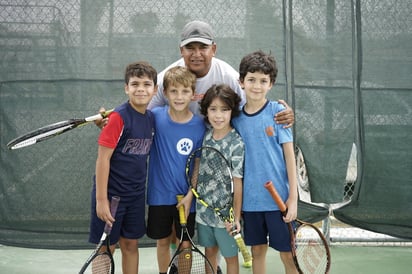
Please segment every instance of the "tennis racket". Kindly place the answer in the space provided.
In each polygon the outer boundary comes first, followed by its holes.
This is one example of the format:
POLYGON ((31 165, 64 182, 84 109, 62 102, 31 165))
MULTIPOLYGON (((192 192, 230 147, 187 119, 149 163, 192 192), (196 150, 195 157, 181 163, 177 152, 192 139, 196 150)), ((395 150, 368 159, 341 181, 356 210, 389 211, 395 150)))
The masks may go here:
MULTIPOLYGON (((115 274, 114 270, 115 266, 113 257, 110 250, 110 241, 109 236, 112 228, 106 224, 101 238, 97 246, 81 268, 79 274, 87 273, 100 274, 115 274), (106 248, 102 248, 104 244, 106 248)), ((115 217, 120 198, 121 197, 113 196, 111 200, 110 206, 111 216, 115 217)))
POLYGON ((190 188, 199 203, 212 211, 224 222, 228 222, 232 223, 232 230, 231 234, 234 238, 241 253, 244 260, 245 267, 250 267, 252 263, 252 258, 245 244, 241 233, 237 232, 234 222, 234 212, 233 208, 234 194, 234 183, 230 165, 228 161, 220 151, 212 147, 204 146, 193 151, 186 162, 186 178, 190 188), (196 189, 201 185, 208 193, 208 199, 204 199, 196 189), (196 163, 200 159, 200 163, 196 163))
MULTIPOLYGON (((287 223, 291 238, 291 252, 297 269, 300 274, 321 274, 329 273, 330 269, 331 261, 330 251, 326 240, 321 231, 315 225, 297 219, 295 222, 295 227, 294 229, 292 223, 287 223)), ((265 183, 265 187, 269 192, 278 206, 284 216, 287 212, 287 208, 271 181, 265 183)))
MULTIPOLYGON (((205 274, 203 273, 211 274, 215 273, 211 264, 205 256, 197 247, 194 243, 188 231, 186 224, 186 220, 184 208, 183 206, 179 206, 179 218, 181 227, 181 231, 180 242, 178 247, 169 264, 167 273, 169 274, 182 273, 187 274, 191 273, 196 274, 205 274), (183 248, 183 235, 187 235, 190 242, 191 246, 190 248, 183 248)), ((178 203, 184 196, 182 195, 177 195, 178 203)))
POLYGON ((113 109, 105 112, 101 114, 98 114, 81 119, 71 119, 51 124, 37 129, 20 136, 10 141, 7 145, 8 148, 12 150, 21 148, 29 146, 48 139, 56 136, 73 129, 91 122, 102 118, 106 118, 113 110, 113 109))

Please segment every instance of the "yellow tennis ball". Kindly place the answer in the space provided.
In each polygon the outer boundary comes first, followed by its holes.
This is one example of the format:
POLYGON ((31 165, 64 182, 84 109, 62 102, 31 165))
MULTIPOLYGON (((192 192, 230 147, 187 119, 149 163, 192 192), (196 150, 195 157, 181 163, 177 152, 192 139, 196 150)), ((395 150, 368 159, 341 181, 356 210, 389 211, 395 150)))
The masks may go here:
POLYGON ((185 254, 185 259, 189 260, 191 258, 191 254, 185 254))

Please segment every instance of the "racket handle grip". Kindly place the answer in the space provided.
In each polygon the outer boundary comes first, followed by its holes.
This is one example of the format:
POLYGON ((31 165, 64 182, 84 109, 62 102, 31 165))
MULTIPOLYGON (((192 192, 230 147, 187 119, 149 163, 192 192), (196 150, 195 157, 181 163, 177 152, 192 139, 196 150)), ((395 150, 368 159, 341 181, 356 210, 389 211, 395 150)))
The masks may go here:
MULTIPOLYGON (((110 211, 113 218, 115 218, 115 217, 119 203, 120 199, 121 198, 117 196, 113 196, 111 199, 110 206, 110 211)), ((108 234, 110 233, 111 229, 111 227, 107 224, 106 223, 104 230, 105 233, 108 234)))
POLYGON ((85 121, 89 122, 104 118, 108 117, 108 115, 112 112, 113 112, 114 109, 111 109, 106 111, 102 113, 101 113, 91 116, 85 118, 85 121))
POLYGON ((119 204, 120 198, 119 196, 113 196, 111 200, 110 207, 110 211, 112 216, 115 217, 117 210, 119 204))
MULTIPOLYGON (((181 226, 182 225, 186 225, 185 210, 183 205, 178 208, 179 214, 179 218, 181 226)), ((176 195, 176 196, 178 203, 183 199, 184 195, 176 195)))
POLYGON ((233 236, 242 255, 244 262, 245 265, 250 266, 252 263, 252 258, 248 250, 242 237, 240 233, 235 233, 234 236, 233 236))
POLYGON ((283 215, 285 216, 287 212, 287 208, 285 204, 277 191, 274 186, 272 182, 273 181, 269 181, 265 183, 265 187, 269 192, 274 200, 278 206, 283 215))
POLYGON ((104 118, 108 117, 110 113, 114 111, 114 109, 110 109, 101 114, 102 117, 104 118))

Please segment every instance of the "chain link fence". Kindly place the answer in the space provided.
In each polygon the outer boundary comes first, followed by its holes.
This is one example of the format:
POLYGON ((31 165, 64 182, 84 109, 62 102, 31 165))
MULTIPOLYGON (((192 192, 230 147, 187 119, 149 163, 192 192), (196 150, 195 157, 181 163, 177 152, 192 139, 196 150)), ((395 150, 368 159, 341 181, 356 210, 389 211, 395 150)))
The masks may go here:
MULTIPOLYGON (((380 196, 373 190, 384 187, 376 183, 381 178, 370 178, 375 167, 382 175, 395 174, 391 190, 392 195, 403 202, 403 209, 411 205, 401 194, 408 193, 407 181, 410 176, 410 139, 412 115, 411 89, 412 53, 412 2, 408 0, 297 1, 279 0, 234 1, 150 0, 0 0, 0 141, 1 145, 0 206, 0 240, 4 243, 15 245, 60 248, 86 246, 91 180, 94 170, 98 129, 92 126, 20 151, 7 151, 5 144, 16 136, 49 123, 90 115, 101 106, 108 108, 123 102, 123 70, 128 63, 138 60, 148 60, 159 71, 180 57, 178 45, 180 31, 186 22, 197 19, 209 22, 214 28, 218 47, 217 55, 237 69, 241 56, 258 49, 274 53, 280 70, 277 81, 269 99, 286 99, 295 110, 296 122, 294 129, 297 152, 300 194, 303 201, 327 207, 333 219, 333 211, 365 196, 370 204, 375 204, 366 193, 380 196), (407 146, 375 142, 375 137, 384 138, 386 132, 394 132, 397 141, 407 146)), ((368 209, 365 216, 373 216, 373 208, 368 209)), ((398 219, 407 223, 410 219, 399 215, 398 219)), ((151 240, 144 238, 142 244, 154 244, 151 240)), ((340 238, 359 238, 349 235, 340 238)))

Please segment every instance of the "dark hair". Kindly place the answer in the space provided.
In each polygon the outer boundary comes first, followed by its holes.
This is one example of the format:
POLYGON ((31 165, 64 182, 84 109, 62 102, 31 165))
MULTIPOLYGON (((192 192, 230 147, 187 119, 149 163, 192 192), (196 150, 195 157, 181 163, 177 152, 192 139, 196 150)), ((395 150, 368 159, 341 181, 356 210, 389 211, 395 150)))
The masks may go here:
POLYGON ((153 80, 155 86, 157 83, 157 72, 148 62, 142 61, 138 61, 140 62, 135 62, 128 65, 125 70, 125 83, 128 84, 131 77, 137 77, 142 78, 140 77, 146 76, 152 80, 153 80))
POLYGON ((237 93, 235 93, 231 87, 225 84, 221 84, 219 85, 213 85, 208 89, 203 98, 200 102, 200 112, 204 117, 205 123, 209 123, 207 116, 207 110, 210 105, 215 98, 218 98, 224 102, 231 110, 231 119, 239 115, 240 113, 240 105, 241 99, 237 93))
POLYGON ((193 93, 195 93, 196 83, 196 76, 189 70, 185 67, 180 66, 176 66, 171 68, 165 72, 163 82, 163 86, 164 90, 168 90, 170 86, 174 86, 178 83, 184 86, 185 87, 189 87, 191 88, 193 93))
POLYGON ((243 57, 240 63, 239 68, 240 80, 242 83, 245 77, 248 72, 254 73, 255 72, 261 72, 270 76, 270 80, 272 84, 275 83, 278 71, 276 63, 275 58, 269 54, 264 53, 264 52, 260 50, 249 54, 243 57))

